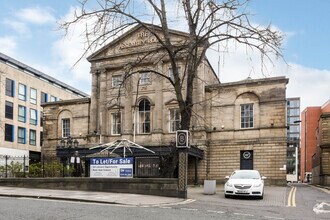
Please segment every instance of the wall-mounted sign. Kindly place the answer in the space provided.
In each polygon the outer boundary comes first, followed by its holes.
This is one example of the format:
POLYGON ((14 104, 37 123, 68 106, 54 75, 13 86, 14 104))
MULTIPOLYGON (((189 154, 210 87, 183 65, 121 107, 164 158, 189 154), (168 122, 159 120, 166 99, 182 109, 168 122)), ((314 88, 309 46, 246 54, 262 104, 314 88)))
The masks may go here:
POLYGON ((244 153, 243 151, 243 155, 244 159, 249 159, 251 157, 251 153, 249 151, 245 151, 244 153))
POLYGON ((189 136, 189 132, 186 130, 177 130, 176 133, 176 147, 179 148, 188 148, 189 146, 189 139, 188 141, 189 136))
POLYGON ((93 178, 132 178, 133 176, 133 157, 129 157, 125 158, 91 158, 90 161, 90 177, 93 178))

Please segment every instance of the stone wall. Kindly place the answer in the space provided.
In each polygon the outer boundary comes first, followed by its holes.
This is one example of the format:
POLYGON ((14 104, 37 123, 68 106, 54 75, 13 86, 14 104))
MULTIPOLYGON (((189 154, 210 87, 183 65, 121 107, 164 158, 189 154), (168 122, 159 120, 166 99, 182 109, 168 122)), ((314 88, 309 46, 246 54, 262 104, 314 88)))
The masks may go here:
POLYGON ((89 123, 89 118, 90 98, 83 98, 81 99, 69 100, 52 103, 47 103, 42 105, 44 108, 44 116, 47 120, 44 120, 44 144, 42 149, 42 153, 46 156, 51 155, 56 155, 56 148, 60 143, 62 136, 62 122, 61 122, 63 118, 70 118, 70 135, 72 139, 76 139, 79 141, 79 145, 85 145, 91 142, 91 139, 93 135, 88 133, 89 123))
POLYGON ((22 178, 12 178, 14 179, 6 178, 0 178, 0 186, 10 186, 14 187, 35 188, 52 189, 65 190, 71 190, 94 191, 110 192, 121 193, 128 193, 137 194, 152 195, 172 197, 178 197, 177 179, 155 178, 137 179, 139 178, 129 179, 124 178, 120 179, 100 178, 28 178, 30 179, 22 178))
POLYGON ((218 86, 210 87, 209 93, 211 101, 211 113, 209 121, 211 129, 208 135, 209 143, 209 154, 206 159, 209 164, 209 169, 207 174, 209 179, 216 179, 218 183, 225 183, 225 176, 229 175, 235 170, 240 168, 240 152, 249 150, 253 152, 253 169, 259 170, 262 175, 267 177, 266 184, 270 184, 281 185, 286 184, 286 131, 286 109, 285 90, 287 79, 283 78, 274 78, 266 80, 248 80, 235 83, 222 84, 218 86), (253 103, 253 108, 254 125, 250 128, 240 128, 240 105, 253 103))

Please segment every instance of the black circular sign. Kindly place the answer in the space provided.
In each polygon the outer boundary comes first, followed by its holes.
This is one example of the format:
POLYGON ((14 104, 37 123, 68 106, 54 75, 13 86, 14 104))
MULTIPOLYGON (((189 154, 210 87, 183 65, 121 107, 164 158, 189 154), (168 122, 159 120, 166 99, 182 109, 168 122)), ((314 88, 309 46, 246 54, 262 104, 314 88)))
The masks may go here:
POLYGON ((249 151, 245 151, 244 153, 243 151, 243 158, 245 159, 249 159, 251 157, 251 153, 249 151))

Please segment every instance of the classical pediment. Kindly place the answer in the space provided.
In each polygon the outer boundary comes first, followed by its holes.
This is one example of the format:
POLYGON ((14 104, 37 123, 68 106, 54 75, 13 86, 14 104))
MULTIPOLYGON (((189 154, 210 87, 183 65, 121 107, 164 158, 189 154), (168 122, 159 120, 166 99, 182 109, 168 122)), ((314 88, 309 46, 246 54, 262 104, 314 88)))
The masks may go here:
MULTIPOLYGON (((154 35, 145 27, 141 25, 137 25, 125 33, 115 40, 111 42, 87 58, 91 61, 113 57, 116 57, 122 55, 143 52, 150 50, 154 50, 161 47, 161 45, 155 35, 154 35)), ((176 44, 182 44, 185 40, 187 38, 187 34, 182 32, 176 31, 171 30, 170 33, 172 37, 172 43, 176 44)), ((157 33, 161 40, 163 38, 160 31, 160 27, 152 25, 145 25, 151 30, 157 33)))
POLYGON ((165 102, 165 105, 178 105, 178 101, 175 99, 170 99, 169 101, 165 102))

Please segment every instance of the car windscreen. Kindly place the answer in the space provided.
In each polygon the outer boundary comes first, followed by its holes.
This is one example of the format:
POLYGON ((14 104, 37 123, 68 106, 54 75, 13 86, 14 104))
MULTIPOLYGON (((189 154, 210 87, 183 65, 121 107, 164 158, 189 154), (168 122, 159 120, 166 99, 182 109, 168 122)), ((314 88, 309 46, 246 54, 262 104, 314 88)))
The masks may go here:
POLYGON ((257 172, 235 172, 231 175, 230 179, 260 179, 260 174, 257 172))

